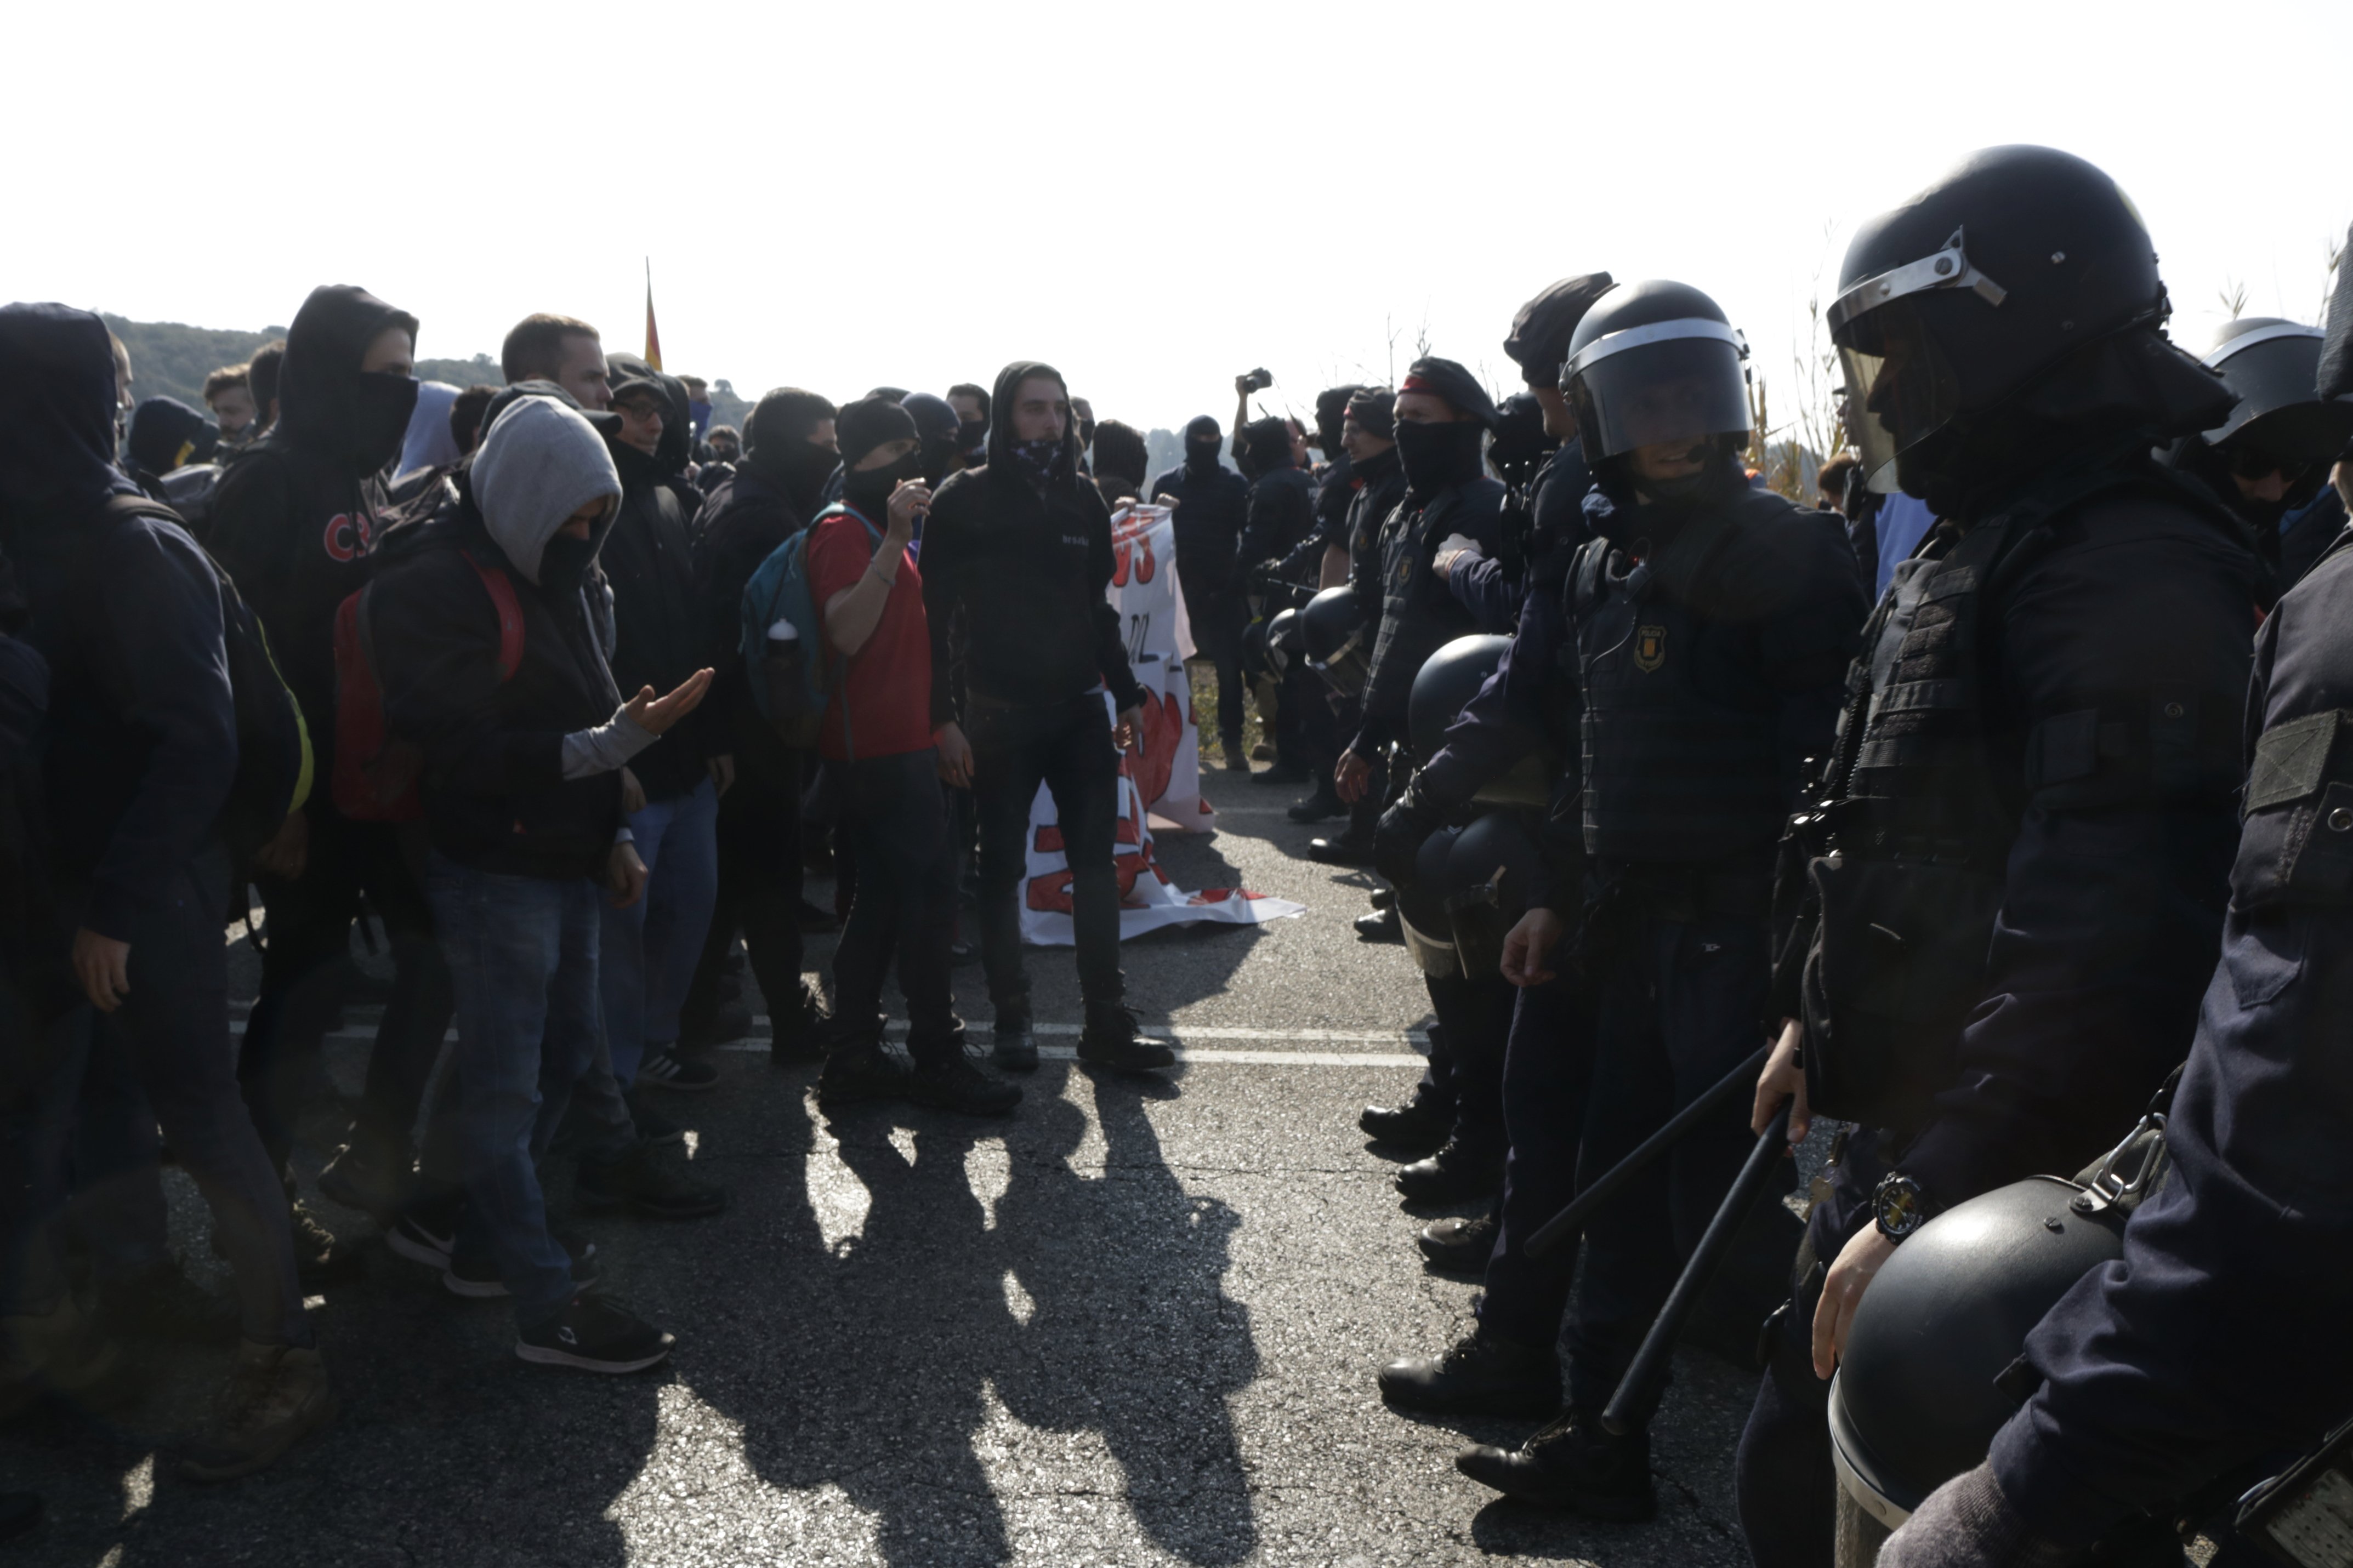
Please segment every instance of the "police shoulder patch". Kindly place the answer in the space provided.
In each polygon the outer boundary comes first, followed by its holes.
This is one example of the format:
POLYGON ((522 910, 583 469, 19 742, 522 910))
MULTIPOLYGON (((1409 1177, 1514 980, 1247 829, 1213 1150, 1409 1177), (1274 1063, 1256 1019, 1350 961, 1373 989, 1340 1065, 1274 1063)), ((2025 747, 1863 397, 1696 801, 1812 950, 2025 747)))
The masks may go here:
POLYGON ((1634 648, 1634 664, 1638 670, 1647 673, 1657 670, 1664 661, 1666 628, 1662 625, 1645 625, 1638 628, 1634 648))

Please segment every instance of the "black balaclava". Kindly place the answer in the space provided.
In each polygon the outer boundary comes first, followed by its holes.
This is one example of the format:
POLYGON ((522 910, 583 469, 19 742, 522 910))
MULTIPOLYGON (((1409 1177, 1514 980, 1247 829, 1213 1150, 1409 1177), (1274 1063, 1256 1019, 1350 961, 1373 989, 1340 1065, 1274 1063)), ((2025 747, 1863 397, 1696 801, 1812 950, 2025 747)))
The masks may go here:
POLYGON ((914 422, 921 446, 922 477, 927 484, 937 487, 952 470, 958 452, 959 420, 952 405, 935 395, 919 392, 907 394, 899 403, 914 422))
POLYGON ((1316 397, 1315 442, 1327 461, 1336 461, 1344 456, 1342 426, 1349 404, 1366 387, 1351 384, 1326 389, 1316 397))
POLYGON ((1445 423, 1398 422, 1394 428, 1395 446, 1411 494, 1425 500, 1450 486, 1464 483, 1480 476, 1485 427, 1474 419, 1445 423))
POLYGON ((185 463, 204 462, 218 445, 218 434, 203 415, 190 405, 166 395, 143 399, 132 412, 125 450, 131 462, 149 473, 161 477, 185 463))
POLYGON ((1186 426, 1184 438, 1185 466, 1188 469, 1199 472, 1211 472, 1219 468, 1223 442, 1219 425, 1214 417, 1205 415, 1193 418, 1186 426))
POLYGON ((889 499, 901 481, 922 479, 921 437, 912 416, 896 401, 879 395, 871 395, 842 406, 837 418, 837 434, 843 473, 842 500, 878 527, 885 525, 889 499), (919 446, 880 468, 862 471, 855 466, 878 447, 900 439, 916 440, 919 446))
POLYGON ((1016 440, 1013 431, 1018 390, 1023 382, 1035 378, 1050 379, 1062 388, 1062 395, 1067 399, 1067 383, 1056 369, 1040 362, 1015 362, 1001 369, 991 395, 992 416, 988 439, 988 465, 992 472, 1018 473, 1041 491, 1053 485, 1071 481, 1079 472, 1076 423, 1067 418, 1061 437, 1026 441, 1016 440))
POLYGON ((745 421, 745 453, 741 465, 784 493, 799 520, 805 522, 822 508, 822 493, 837 460, 834 450, 807 438, 817 425, 839 417, 835 405, 819 395, 786 386, 765 394, 745 421))
POLYGON ((956 439, 956 450, 968 461, 978 461, 985 458, 990 429, 989 420, 984 418, 960 419, 956 439))
POLYGON ((12 525, 42 517, 65 521, 112 492, 134 489, 115 464, 117 398, 114 363, 109 331, 98 315, 57 303, 16 303, 0 307, 0 514, 12 525))
POLYGON ((387 328, 400 327, 415 341, 417 321, 355 286, 332 285, 314 288, 290 327, 278 387, 280 412, 278 429, 294 445, 324 453, 358 476, 378 471, 399 456, 417 398, 418 384, 414 376, 363 372, 358 368, 371 342, 387 328))
POLYGON ((1295 466, 1292 445, 1292 430, 1287 421, 1276 416, 1267 416, 1250 422, 1240 433, 1240 446, 1246 448, 1254 478, 1295 466))

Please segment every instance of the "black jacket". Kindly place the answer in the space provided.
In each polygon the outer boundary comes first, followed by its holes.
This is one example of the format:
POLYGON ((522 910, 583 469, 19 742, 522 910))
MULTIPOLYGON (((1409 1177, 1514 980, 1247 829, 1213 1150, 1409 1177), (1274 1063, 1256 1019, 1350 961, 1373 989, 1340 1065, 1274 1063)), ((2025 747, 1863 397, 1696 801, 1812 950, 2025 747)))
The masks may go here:
MULTIPOLYGON (((711 637, 696 588, 690 551, 686 512, 657 458, 608 437, 607 444, 624 484, 620 509, 597 558, 614 595, 615 640, 611 660, 613 682, 626 695, 649 686, 664 694, 703 667, 711 637)), ((706 728, 700 709, 635 757, 629 764, 649 800, 668 800, 690 793, 706 777, 706 728)))
POLYGON ((423 802, 434 847, 461 864, 489 872, 556 879, 600 875, 623 817, 618 771, 566 781, 562 773, 563 737, 607 722, 620 700, 580 595, 543 591, 512 569, 486 530, 462 474, 459 499, 442 516, 394 534, 366 601, 370 640, 389 729, 424 752, 423 802), (523 618, 523 656, 512 679, 500 680, 498 609, 469 557, 508 578, 523 618))
POLYGON ((331 760, 334 753, 333 622, 342 601, 368 583, 370 552, 380 527, 386 497, 375 446, 389 416, 368 404, 357 367, 369 342, 388 326, 416 327, 413 319, 356 289, 320 289, 301 310, 289 331, 280 383, 281 416, 271 431, 248 448, 226 471, 213 502, 208 542, 266 629, 282 674, 300 703, 316 757, 331 760))
POLYGON ((226 658, 219 581, 205 554, 177 523, 151 516, 116 517, 105 509, 108 495, 138 493, 113 463, 114 380, 107 331, 96 316, 54 305, 0 309, 0 549, 16 567, 30 616, 23 635, 49 668, 48 716, 43 776, 54 870, 63 879, 91 884, 84 924, 103 935, 127 941, 137 915, 153 904, 211 838, 235 776, 238 747, 226 658))
POLYGON ((1029 704, 1065 701, 1103 684, 1123 710, 1140 704, 1143 695, 1130 669, 1118 617, 1104 596, 1114 567, 1107 509, 1096 489, 1078 469, 1075 427, 1067 427, 1052 476, 1041 483, 1032 479, 1015 452, 1009 423, 1018 384, 1035 375, 1060 377, 1050 367, 1020 361, 999 373, 992 405, 999 413, 989 432, 988 463, 949 478, 934 496, 918 557, 933 650, 933 714, 935 726, 957 720, 951 657, 962 664, 969 697, 1002 703, 1029 704))
POLYGON ((1197 620, 1201 616, 1194 606, 1237 588, 1240 541, 1248 518, 1250 486, 1239 474, 1214 460, 1205 465, 1187 462, 1161 475, 1150 488, 1155 500, 1164 492, 1177 498, 1172 520, 1180 584, 1197 620))
POLYGON ((704 641, 703 662, 715 671, 703 708, 713 715, 706 733, 712 749, 734 755, 740 782, 798 785, 798 763, 755 707, 740 648, 741 605, 746 584, 768 556, 806 525, 783 480, 771 474, 756 456, 745 459, 712 491, 694 521, 693 565, 704 641))
POLYGON ((1315 530, 1314 480, 1286 459, 1281 467, 1265 469, 1251 487, 1247 521, 1240 543, 1241 559, 1245 566, 1284 558, 1315 530))

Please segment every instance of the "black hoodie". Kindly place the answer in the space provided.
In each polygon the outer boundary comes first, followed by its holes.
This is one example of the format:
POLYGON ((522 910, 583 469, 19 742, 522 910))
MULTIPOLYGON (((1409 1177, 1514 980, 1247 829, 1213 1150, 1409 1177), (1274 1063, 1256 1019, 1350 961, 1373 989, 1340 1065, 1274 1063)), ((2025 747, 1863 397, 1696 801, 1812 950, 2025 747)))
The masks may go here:
POLYGON ((1175 496, 1177 503, 1172 521, 1177 553, 1180 585, 1197 619, 1205 618, 1209 601, 1237 586, 1238 543, 1247 521, 1250 495, 1250 483, 1220 462, 1215 420, 1204 415, 1188 423, 1186 431, 1186 459, 1180 467, 1161 475, 1152 485, 1153 500, 1164 492, 1175 496))
POLYGON ((323 286, 313 290, 290 326, 280 372, 279 422, 223 476, 210 521, 211 545, 263 624, 282 673, 301 705, 315 755, 333 756, 333 620, 341 602, 365 584, 385 497, 381 468, 397 456, 416 395, 414 378, 364 374, 358 369, 369 344, 389 326, 416 332, 416 320, 353 286, 323 286))
POLYGON ((219 581, 201 550, 176 522, 152 517, 115 518, 106 509, 110 495, 138 493, 114 463, 116 395, 109 332, 96 315, 52 303, 0 308, 0 550, 16 566, 31 615, 24 636, 50 667, 49 714, 43 769, 54 868, 62 879, 91 884, 83 924, 107 937, 130 941, 138 914, 154 906, 211 837, 236 774, 237 751, 234 705, 226 662, 219 581))
MULTIPOLYGON (((625 697, 648 685, 665 694, 702 668, 709 638, 696 594, 688 525, 693 515, 680 493, 691 443, 688 402, 682 384, 627 355, 614 355, 615 378, 649 378, 662 391, 666 405, 663 433, 655 453, 648 456, 610 432, 605 438, 624 485, 619 512, 596 557, 614 593, 615 642, 610 663, 614 680, 625 697)), ((629 766, 650 800, 668 800, 691 792, 706 776, 705 721, 700 709, 631 760, 629 766)))
POLYGON ((999 703, 1040 704, 1069 700, 1103 684, 1122 710, 1140 704, 1143 695, 1130 669, 1118 617, 1105 596, 1114 565, 1107 508, 1080 468, 1075 423, 1068 423, 1050 476, 1036 479, 1016 452, 1012 427, 1017 388, 1032 376, 1062 379, 1050 365, 1018 361, 1000 372, 994 389, 987 464, 950 477, 936 493, 926 521, 919 560, 934 658, 932 706, 934 726, 957 720, 950 665, 953 627, 970 696, 999 703))

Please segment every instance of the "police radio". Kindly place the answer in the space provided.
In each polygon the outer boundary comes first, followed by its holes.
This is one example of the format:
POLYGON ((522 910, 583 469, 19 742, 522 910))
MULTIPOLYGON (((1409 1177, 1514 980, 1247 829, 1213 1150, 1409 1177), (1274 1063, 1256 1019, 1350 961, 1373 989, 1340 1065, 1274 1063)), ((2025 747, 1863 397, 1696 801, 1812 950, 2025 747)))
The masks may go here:
POLYGON ((2250 1492, 2234 1522, 2237 1531, 2293 1568, 2353 1568, 2353 1419, 2332 1431, 2318 1448, 2278 1477, 2250 1492))

